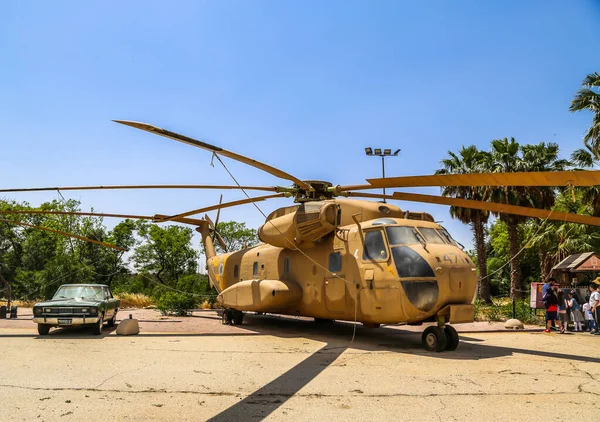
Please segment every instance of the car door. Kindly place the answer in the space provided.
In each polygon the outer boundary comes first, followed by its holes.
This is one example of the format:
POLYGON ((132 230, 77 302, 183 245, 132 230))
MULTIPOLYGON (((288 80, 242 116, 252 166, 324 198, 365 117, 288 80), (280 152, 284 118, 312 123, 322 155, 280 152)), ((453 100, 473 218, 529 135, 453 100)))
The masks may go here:
POLYGON ((116 303, 116 301, 114 300, 110 291, 107 287, 102 287, 103 293, 103 299, 106 304, 105 319, 109 319, 113 317, 115 313, 116 303))

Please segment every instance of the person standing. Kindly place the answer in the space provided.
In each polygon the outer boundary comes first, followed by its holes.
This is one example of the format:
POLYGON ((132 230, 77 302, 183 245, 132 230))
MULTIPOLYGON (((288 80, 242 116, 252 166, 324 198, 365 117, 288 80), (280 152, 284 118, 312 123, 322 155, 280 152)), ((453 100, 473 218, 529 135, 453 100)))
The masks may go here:
POLYGON ((599 324, 600 318, 600 278, 596 278, 589 287, 590 289, 590 298, 589 302, 590 310, 592 314, 595 324, 595 328, 592 334, 600 335, 600 328, 599 324))
POLYGON ((569 318, 567 314, 567 310, 568 306, 567 301, 564 297, 564 293, 563 290, 558 290, 557 294, 558 304, 558 317, 560 324, 560 333, 562 334, 566 331, 568 324, 569 318))
POLYGON ((586 323, 586 330, 590 332, 590 333, 594 330, 595 326, 593 316, 589 305, 590 295, 585 296, 585 302, 582 308, 582 312, 583 312, 586 323))
POLYGON ((567 302, 570 313, 571 320, 573 321, 574 329, 575 332, 579 331, 579 332, 583 331, 582 328, 582 322, 584 321, 584 317, 581 311, 580 306, 576 298, 576 291, 572 289, 569 293, 569 298, 567 302))
POLYGON ((555 323, 557 319, 558 303, 558 299, 556 294, 554 288, 550 288, 552 289, 548 289, 545 295, 542 299, 546 305, 546 328, 544 332, 550 333, 551 329, 550 329, 555 323))

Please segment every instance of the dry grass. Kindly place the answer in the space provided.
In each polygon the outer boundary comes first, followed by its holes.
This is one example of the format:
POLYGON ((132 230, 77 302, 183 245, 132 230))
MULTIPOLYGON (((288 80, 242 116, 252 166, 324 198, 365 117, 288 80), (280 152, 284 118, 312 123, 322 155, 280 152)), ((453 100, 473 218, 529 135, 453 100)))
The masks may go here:
MULTIPOLYGON (((33 307, 35 303, 37 303, 43 301, 43 299, 38 299, 40 300, 15 300, 11 302, 11 305, 14 306, 20 307, 29 308, 33 307)), ((6 299, 0 299, 0 306, 7 306, 7 303, 6 299)))
POLYGON ((212 307, 209 301, 207 300, 205 300, 200 306, 201 309, 212 309, 212 307))
POLYGON ((121 308, 143 308, 155 305, 153 299, 147 295, 136 293, 124 293, 117 296, 121 302, 121 308))

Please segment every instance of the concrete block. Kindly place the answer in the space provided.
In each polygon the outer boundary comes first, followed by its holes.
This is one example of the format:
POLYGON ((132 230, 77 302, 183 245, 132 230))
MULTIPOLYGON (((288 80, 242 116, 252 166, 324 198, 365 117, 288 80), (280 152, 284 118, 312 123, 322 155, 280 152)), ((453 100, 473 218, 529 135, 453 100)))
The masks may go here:
POLYGON ((139 334, 139 324, 137 319, 125 319, 120 322, 117 327, 116 332, 117 335, 132 335, 139 334))
POLYGON ((505 329, 511 329, 515 330, 520 329, 524 329, 524 326, 522 322, 516 319, 509 319, 505 324, 505 329))

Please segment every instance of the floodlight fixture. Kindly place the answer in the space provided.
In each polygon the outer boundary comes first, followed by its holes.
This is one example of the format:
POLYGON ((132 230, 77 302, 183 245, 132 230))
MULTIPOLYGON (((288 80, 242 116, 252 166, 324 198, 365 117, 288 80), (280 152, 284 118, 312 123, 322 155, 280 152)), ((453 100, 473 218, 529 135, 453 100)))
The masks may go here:
MULTIPOLYGON (((385 158, 392 156, 397 156, 401 149, 397 149, 393 154, 391 148, 384 148, 386 149, 376 148, 374 149, 370 147, 366 147, 365 152, 367 156, 376 156, 381 157, 382 163, 382 175, 385 179, 385 158)), ((385 197, 386 191, 384 186, 383 191, 383 196, 384 196, 383 200, 384 204, 386 202, 385 197)))

